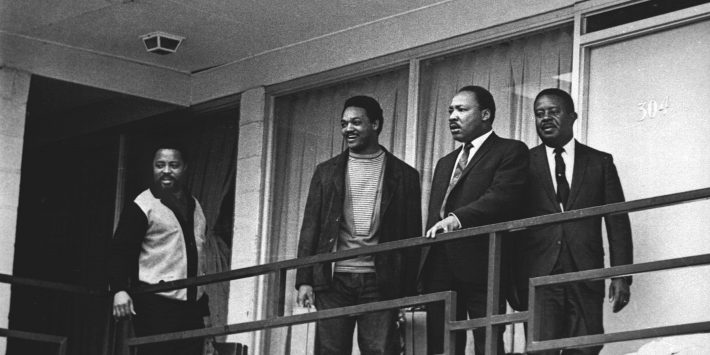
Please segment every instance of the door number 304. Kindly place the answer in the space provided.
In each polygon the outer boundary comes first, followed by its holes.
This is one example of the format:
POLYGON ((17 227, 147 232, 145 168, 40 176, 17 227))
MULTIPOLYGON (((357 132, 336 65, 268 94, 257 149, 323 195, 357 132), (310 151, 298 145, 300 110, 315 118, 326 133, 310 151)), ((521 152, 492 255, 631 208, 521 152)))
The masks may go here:
POLYGON ((670 97, 666 96, 661 103, 653 99, 648 100, 637 104, 638 108, 641 112, 641 116, 637 121, 642 121, 648 118, 653 119, 657 118, 661 114, 665 116, 668 112, 670 108, 669 103, 669 98, 670 97))

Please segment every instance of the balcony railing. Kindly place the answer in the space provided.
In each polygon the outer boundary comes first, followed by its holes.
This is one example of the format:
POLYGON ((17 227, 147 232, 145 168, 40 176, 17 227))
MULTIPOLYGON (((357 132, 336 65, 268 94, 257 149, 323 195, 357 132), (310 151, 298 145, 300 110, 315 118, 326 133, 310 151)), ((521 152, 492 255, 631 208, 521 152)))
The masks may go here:
POLYGON ((56 355, 65 355, 67 350, 67 343, 68 339, 67 337, 52 335, 43 334, 34 332, 30 332, 0 328, 0 337, 12 338, 32 341, 52 343, 57 345, 56 355))
MULTIPOLYGON (((368 247, 281 261, 213 274, 136 288, 131 293, 152 293, 239 279, 273 273, 278 291, 277 296, 270 299, 272 313, 262 320, 194 330, 131 338, 126 341, 129 346, 183 339, 240 333, 311 322, 318 320, 435 302, 445 302, 445 354, 454 354, 453 332, 486 327, 486 354, 496 354, 497 350, 493 335, 500 330, 500 326, 514 323, 529 322, 526 351, 534 352, 572 347, 582 347, 622 341, 704 332, 710 332, 710 322, 705 322, 569 338, 540 341, 539 336, 540 317, 537 292, 540 287, 556 284, 602 279, 677 268, 710 264, 710 254, 638 264, 634 264, 535 278, 530 280, 529 311, 510 314, 497 314, 501 275, 502 233, 599 216, 610 215, 645 210, 710 198, 710 188, 690 191, 524 219, 455 231, 442 234, 435 239, 415 238, 390 242, 368 247), (487 310, 485 317, 468 320, 456 320, 455 292, 443 292, 327 310, 292 316, 284 316, 286 271, 304 266, 347 259, 362 255, 370 255, 391 251, 449 242, 461 239, 489 235, 488 289, 487 310)), ((28 280, 0 274, 0 282, 31 284, 28 280)), ((63 286, 55 288, 71 292, 79 291, 73 286, 63 286)), ((83 290, 88 293, 101 295, 102 291, 83 290)), ((46 282, 39 287, 50 287, 46 282)))

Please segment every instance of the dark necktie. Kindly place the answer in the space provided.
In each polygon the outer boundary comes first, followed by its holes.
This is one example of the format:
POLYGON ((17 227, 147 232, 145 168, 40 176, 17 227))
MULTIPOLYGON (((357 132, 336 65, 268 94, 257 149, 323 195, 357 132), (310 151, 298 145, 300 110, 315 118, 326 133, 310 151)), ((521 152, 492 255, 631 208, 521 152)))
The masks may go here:
POLYGON ((458 160, 449 185, 446 192, 445 196, 440 209, 440 216, 442 219, 445 218, 445 208, 447 200, 451 191, 456 184, 460 178, 465 168, 468 163, 469 154, 471 149, 474 146, 469 142, 464 145, 462 154, 458 160))
POLYGON ((555 169, 555 173, 557 184, 557 201, 563 206, 565 206, 569 197, 570 189, 568 182, 566 178, 566 168, 565 163, 562 157, 562 153, 565 151, 564 148, 559 147, 554 149, 556 166, 555 169))

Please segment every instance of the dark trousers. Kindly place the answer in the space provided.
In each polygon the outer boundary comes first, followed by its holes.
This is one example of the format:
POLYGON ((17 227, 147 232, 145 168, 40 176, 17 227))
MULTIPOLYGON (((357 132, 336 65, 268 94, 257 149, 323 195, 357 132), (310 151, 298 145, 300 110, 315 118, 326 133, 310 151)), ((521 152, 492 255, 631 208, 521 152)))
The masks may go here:
MULTIPOLYGON (((541 297, 542 307, 541 311, 542 316, 540 328, 540 340, 547 340, 603 333, 603 307, 604 295, 594 291, 583 283, 571 283, 541 288, 539 297, 541 297)), ((574 261, 566 244, 564 242, 559 258, 551 273, 558 274, 577 271, 574 261)), ((601 351, 602 346, 574 349, 568 349, 540 353, 546 355, 560 354, 567 355, 596 355, 601 351)))
MULTIPOLYGON (((143 336, 204 328, 203 313, 197 302, 179 301, 152 294, 144 294, 133 297, 136 314, 133 318, 136 336, 143 336)), ((204 340, 200 337, 182 340, 174 341, 143 345, 138 347, 138 355, 172 355, 176 354, 185 355, 203 355, 204 340)))
MULTIPOLYGON (((456 279, 451 269, 443 247, 432 247, 428 255, 423 274, 423 284, 425 293, 429 293, 452 290, 457 292, 457 320, 465 320, 467 316, 472 319, 486 316, 487 298, 487 290, 470 282, 466 282, 456 279)), ((427 304, 427 346, 430 354, 438 354, 443 353, 444 333, 444 307, 442 302, 427 304)), ((473 330, 475 355, 483 355, 486 335, 485 328, 478 328, 473 330)), ((456 332, 456 355, 465 355, 466 332, 456 332)), ((499 329, 496 336, 498 344, 498 354, 504 354, 503 339, 502 334, 504 329, 499 329)), ((498 310, 500 314, 505 312, 505 298, 501 296, 498 310)))
MULTIPOLYGON (((318 321, 317 332, 319 355, 341 355, 350 354, 353 346, 352 340, 355 325, 357 325, 358 339, 358 346, 362 355, 376 354, 387 355, 400 354, 400 347, 396 324, 398 314, 397 310, 386 310, 388 311, 373 312, 351 317, 338 318, 318 321)), ((335 273, 330 288, 316 293, 315 300, 317 309, 322 310, 379 301, 383 300, 376 282, 376 277, 374 273, 335 273)))
MULTIPOLYGON (((540 333, 541 340, 548 340, 603 333, 603 296, 591 292, 585 285, 571 284, 540 288, 540 295, 542 302, 540 333)), ((586 355, 599 354, 602 346, 574 349, 566 349, 539 353, 546 355, 560 354, 567 355, 586 355)))

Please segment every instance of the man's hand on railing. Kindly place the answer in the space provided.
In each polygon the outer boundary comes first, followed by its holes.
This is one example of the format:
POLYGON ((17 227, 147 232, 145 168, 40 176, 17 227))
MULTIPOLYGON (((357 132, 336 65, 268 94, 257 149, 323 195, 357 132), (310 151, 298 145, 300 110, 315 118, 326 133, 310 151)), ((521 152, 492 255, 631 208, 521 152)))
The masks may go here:
POLYGON ((613 278, 610 285, 609 290, 609 302, 613 304, 612 307, 613 312, 616 313, 623 309, 627 305, 630 300, 630 289, 627 280, 624 278, 613 278))
POLYGON ((308 285, 300 285, 298 290, 297 301, 297 306, 309 308, 315 304, 315 297, 312 286, 308 285))
POLYGON ((136 314, 134 308, 132 299, 129 294, 125 291, 119 291, 114 295, 113 308, 113 315, 116 320, 118 320, 126 318, 136 314))
POLYGON ((443 233, 450 232, 455 230, 460 229, 461 226, 458 219, 454 215, 450 215, 438 222, 427 231, 424 238, 435 238, 437 232, 442 231, 443 233))

